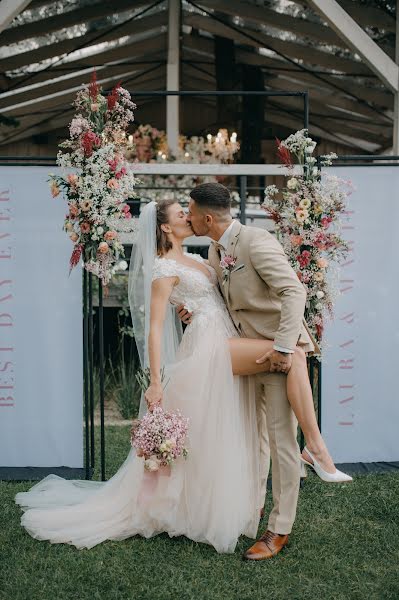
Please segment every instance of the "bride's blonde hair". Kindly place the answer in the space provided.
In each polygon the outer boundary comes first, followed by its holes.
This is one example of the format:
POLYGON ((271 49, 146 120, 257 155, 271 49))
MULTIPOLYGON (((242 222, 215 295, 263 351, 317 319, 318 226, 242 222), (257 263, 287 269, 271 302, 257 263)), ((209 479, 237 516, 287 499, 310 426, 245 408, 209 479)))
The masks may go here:
POLYGON ((169 220, 169 207, 177 203, 176 199, 164 199, 166 200, 157 201, 156 212, 156 233, 157 253, 159 257, 171 250, 173 246, 168 238, 168 234, 162 230, 161 225, 168 224, 169 220))

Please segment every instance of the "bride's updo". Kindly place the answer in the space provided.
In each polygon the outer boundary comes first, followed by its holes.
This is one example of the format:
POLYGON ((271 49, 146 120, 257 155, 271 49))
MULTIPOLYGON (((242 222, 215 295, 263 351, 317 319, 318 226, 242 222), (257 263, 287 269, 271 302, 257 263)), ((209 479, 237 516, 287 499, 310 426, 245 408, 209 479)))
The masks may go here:
POLYGON ((156 236, 157 250, 157 255, 162 256, 174 247, 168 238, 168 234, 161 229, 161 225, 168 224, 169 220, 169 207, 177 203, 176 199, 164 199, 166 200, 157 201, 156 236))

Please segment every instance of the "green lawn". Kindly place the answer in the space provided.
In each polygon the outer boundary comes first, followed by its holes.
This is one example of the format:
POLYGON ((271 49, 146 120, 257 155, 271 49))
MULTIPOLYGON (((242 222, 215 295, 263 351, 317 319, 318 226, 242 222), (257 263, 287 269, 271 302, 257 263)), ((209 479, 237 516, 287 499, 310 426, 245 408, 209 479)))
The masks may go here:
MULTIPOLYGON (((71 546, 35 541, 19 526, 20 510, 13 502, 15 493, 29 488, 31 484, 0 482, 0 600, 192 600, 288 600, 399 599, 399 476, 395 475, 359 476, 351 486, 322 484, 315 476, 310 476, 301 492, 296 525, 288 547, 277 557, 269 561, 254 563, 243 562, 240 555, 252 540, 242 538, 234 555, 219 555, 210 547, 181 538, 170 540, 166 534, 150 540, 133 538, 120 542, 107 542, 89 550, 78 550, 71 546)), ((128 451, 128 428, 108 427, 106 433, 108 462, 107 477, 115 472, 128 451)))

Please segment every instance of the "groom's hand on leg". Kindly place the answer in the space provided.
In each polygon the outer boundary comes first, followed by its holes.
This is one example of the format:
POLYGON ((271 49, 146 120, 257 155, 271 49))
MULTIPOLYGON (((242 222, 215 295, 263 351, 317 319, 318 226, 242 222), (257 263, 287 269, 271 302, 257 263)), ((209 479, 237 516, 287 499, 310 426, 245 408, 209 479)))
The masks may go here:
POLYGON ((258 359, 256 361, 257 364, 263 364, 267 361, 271 362, 270 363, 270 372, 281 372, 287 374, 291 368, 292 362, 292 354, 284 354, 277 351, 273 349, 274 350, 270 350, 258 359))
POLYGON ((189 324, 191 323, 192 315, 184 306, 185 305, 181 305, 177 306, 177 312, 180 319, 184 324, 189 324))

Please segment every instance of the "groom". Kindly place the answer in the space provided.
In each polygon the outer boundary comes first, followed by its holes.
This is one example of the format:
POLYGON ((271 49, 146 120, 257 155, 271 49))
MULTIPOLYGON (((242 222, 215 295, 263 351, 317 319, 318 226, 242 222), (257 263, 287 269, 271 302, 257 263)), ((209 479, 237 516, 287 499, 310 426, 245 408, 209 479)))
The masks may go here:
MULTIPOLYGON (((297 422, 287 398, 285 375, 291 367, 292 357, 298 342, 306 352, 315 349, 303 318, 306 296, 305 290, 290 265, 280 244, 268 231, 242 225, 230 216, 231 201, 229 190, 219 183, 204 183, 191 190, 187 220, 196 236, 209 236, 213 241, 209 250, 209 262, 217 273, 220 287, 233 322, 242 337, 274 339, 274 350, 267 357, 270 362, 270 373, 256 375, 257 395, 256 399, 261 461, 261 506, 264 502, 270 457, 272 461, 273 508, 269 518, 267 531, 244 555, 246 559, 261 560, 275 556, 286 545, 295 519, 299 488, 300 474, 299 451, 297 443, 297 422), (223 270, 220 264, 225 257, 234 259, 232 267, 223 270)), ((181 319, 185 321, 191 316, 182 308, 179 313, 181 319)))

